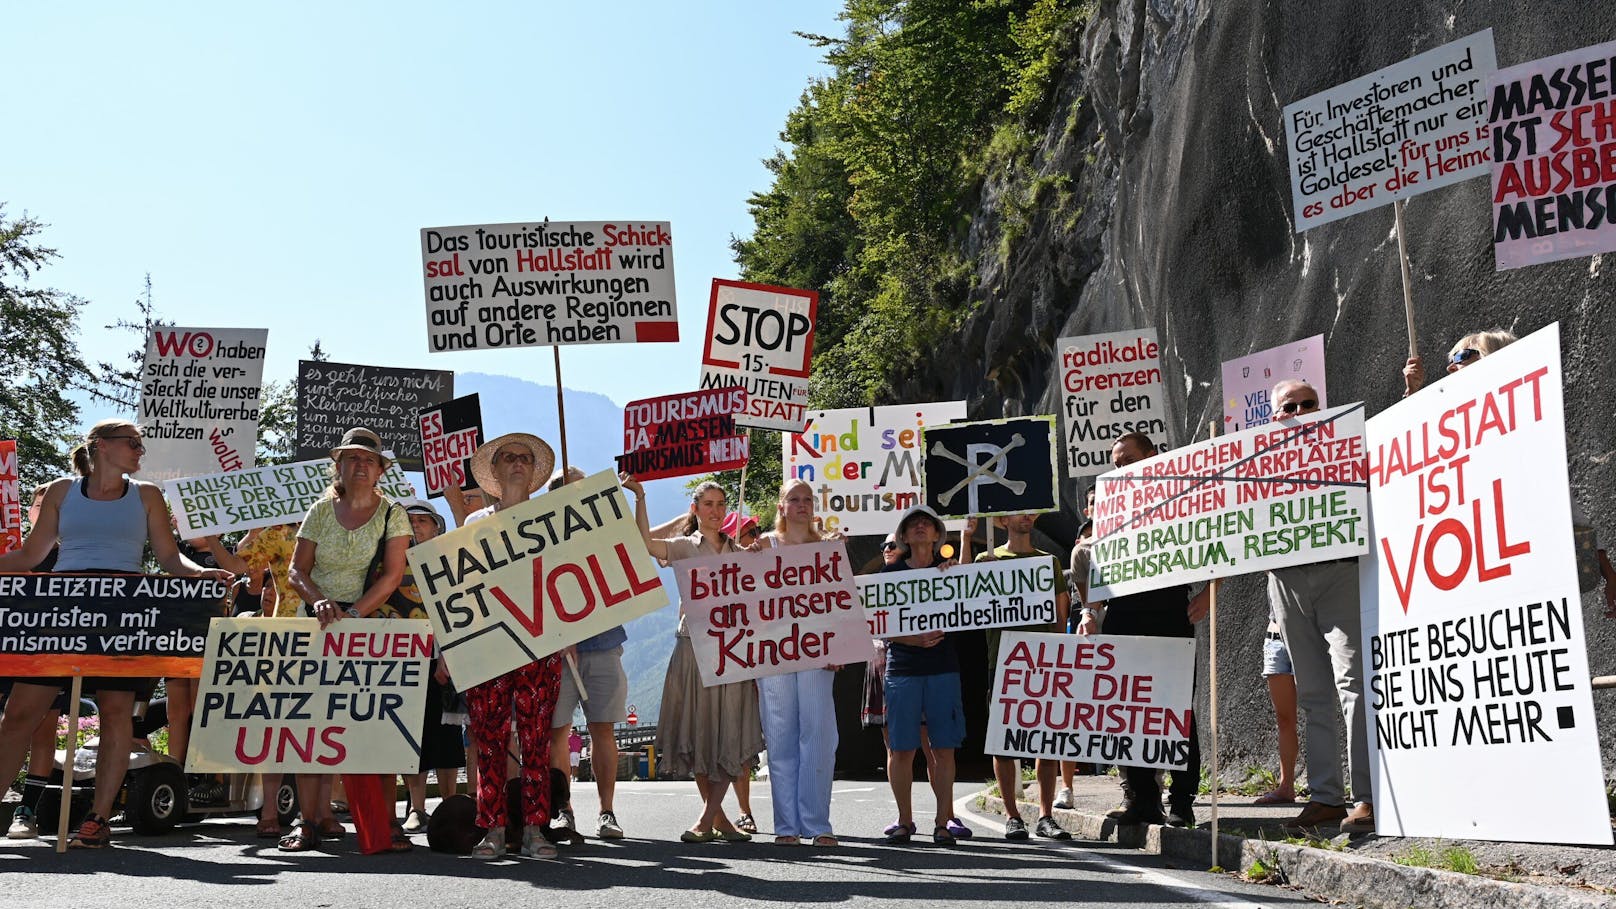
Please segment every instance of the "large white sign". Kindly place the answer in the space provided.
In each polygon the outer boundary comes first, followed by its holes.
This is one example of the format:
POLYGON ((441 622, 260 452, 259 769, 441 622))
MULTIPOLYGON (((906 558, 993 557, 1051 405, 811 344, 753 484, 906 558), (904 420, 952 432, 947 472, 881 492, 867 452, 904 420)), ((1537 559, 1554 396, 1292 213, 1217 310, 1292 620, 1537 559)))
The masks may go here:
POLYGON ((1098 475, 1112 469, 1111 450, 1118 437, 1134 432, 1144 433, 1159 445, 1166 445, 1165 387, 1163 383, 1156 329, 1149 328, 1060 339, 1057 343, 1062 403, 1060 416, 1065 428, 1062 456, 1066 477, 1077 478, 1098 475))
POLYGON ((863 575, 856 578, 859 595, 872 637, 887 638, 931 632, 1053 624, 1056 620, 1056 566, 1052 558, 1009 559, 958 566, 944 572, 928 568, 863 575))
POLYGON ((252 468, 255 458, 261 404, 260 395, 267 329, 207 328, 183 328, 161 325, 150 329, 141 374, 138 416, 146 449, 140 477, 156 482, 173 478, 252 468))
POLYGON ((1364 420, 1361 403, 1267 425, 1177 449, 1099 477, 1094 512, 1096 538, 1091 551, 1089 601, 1222 577, 1360 555, 1366 550, 1367 474, 1364 441, 1364 420))
POLYGON ((542 222, 422 228, 421 243, 429 351, 627 342, 678 341, 678 328, 670 225, 666 222, 616 221, 588 222, 542 222))
POLYGON ((782 434, 783 481, 801 479, 813 485, 816 514, 823 518, 825 531, 841 531, 849 535, 886 534, 894 530, 899 516, 921 500, 925 452, 921 449, 922 428, 965 419, 967 406, 963 400, 915 405, 897 405, 807 412, 807 426, 800 432, 782 434))
POLYGON ((804 427, 818 299, 818 292, 719 279, 713 279, 699 388, 705 389, 738 385, 745 386, 748 396, 746 411, 734 417, 737 426, 798 432, 804 427))
POLYGON ((984 751, 995 755, 1097 762, 1180 770, 1188 766, 1194 691, 1194 640, 1185 638, 1092 635, 1087 637, 1008 631, 1002 635, 990 705, 984 751))
POLYGON ((1285 106, 1283 116, 1291 170, 1294 218, 1298 232, 1376 207, 1486 173, 1490 162, 1485 85, 1496 66, 1492 30, 1487 29, 1285 106))
MULTIPOLYGON (((308 510, 326 491, 332 478, 332 461, 324 459, 171 480, 162 484, 181 535, 184 539, 301 521, 308 510)), ((395 462, 383 475, 377 488, 393 499, 414 498, 416 491, 395 462)))
POLYGON ((1428 387, 1368 421, 1373 544, 1360 565, 1364 669, 1378 833, 1389 835, 1594 844, 1612 844, 1585 642, 1572 535, 1558 329, 1556 323, 1428 387), (1516 784, 1492 786, 1478 799, 1477 782, 1509 779, 1516 784))

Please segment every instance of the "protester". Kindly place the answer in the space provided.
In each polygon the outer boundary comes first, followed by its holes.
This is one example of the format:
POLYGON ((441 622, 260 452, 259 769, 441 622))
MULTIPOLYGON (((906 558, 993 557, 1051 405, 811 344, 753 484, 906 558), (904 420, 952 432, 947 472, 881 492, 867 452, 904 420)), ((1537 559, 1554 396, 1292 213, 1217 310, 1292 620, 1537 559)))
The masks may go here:
POLYGON ((1279 767, 1278 779, 1274 788, 1256 798, 1253 804, 1264 805, 1287 804, 1295 801, 1295 773, 1299 750, 1299 737, 1297 729, 1297 690, 1292 661, 1284 641, 1274 604, 1270 602, 1269 624, 1265 631, 1262 673, 1275 714, 1278 741, 1279 767))
MULTIPOLYGON (((749 681, 704 687, 691 644, 682 605, 675 646, 666 674, 656 744, 660 767, 670 776, 693 774, 704 805, 697 821, 680 836, 687 843, 750 841, 750 834, 729 821, 722 809, 723 798, 733 781, 749 775, 763 744, 756 686, 749 681)), ((641 482, 625 474, 621 484, 636 497, 636 519, 650 554, 667 564, 698 556, 737 552, 742 549, 721 530, 728 500, 722 487, 711 481, 701 483, 694 491, 691 507, 680 528, 684 534, 663 540, 652 536, 641 482)))
MULTIPOLYGON (((776 845, 796 846, 805 838, 818 847, 838 846, 829 817, 838 735, 832 686, 839 666, 829 665, 757 679, 758 695, 768 759, 776 845)), ((770 548, 821 542, 841 536, 824 534, 815 527, 813 487, 799 478, 782 485, 777 505, 778 515, 774 530, 762 537, 770 548)), ((749 518, 738 523, 743 538, 757 523, 749 518)))
MULTIPOLYGON (((1096 486, 1091 484, 1084 494, 1083 523, 1080 527, 1069 558, 1068 590, 1075 593, 1075 602, 1079 604, 1081 613, 1069 611, 1066 632, 1075 633, 1083 615, 1094 615, 1101 605, 1088 606, 1088 574, 1094 537, 1093 515, 1095 502, 1096 486)), ((1062 761, 1060 765, 1061 787, 1054 802, 1055 808, 1072 809, 1075 803, 1073 794, 1074 778, 1080 768, 1078 762, 1062 761)), ((1084 765, 1091 771, 1095 765, 1084 765)))
MULTIPOLYGON (((1007 532, 1006 544, 974 558, 977 563, 1024 558, 1046 559, 1050 562, 1054 581, 1055 622, 1002 629, 989 629, 986 636, 990 678, 996 674, 1000 659, 999 646, 1003 632, 1064 633, 1070 607, 1070 600, 1065 572, 1057 558, 1033 545, 1031 536, 1036 516, 1030 513, 995 517, 993 521, 1007 532)), ((1026 840, 1029 832, 1017 805, 1021 789, 1020 760, 1012 757, 994 756, 993 763, 1006 811, 1005 838, 1009 840, 1026 840)), ((1040 814, 1035 829, 1037 836, 1067 841, 1072 836, 1056 822, 1052 813, 1060 761, 1054 759, 1038 758, 1035 763, 1040 814)), ((974 526, 968 525, 962 540, 962 558, 969 558, 969 542, 974 526)))
MULTIPOLYGON (((429 817, 426 807, 427 768, 432 768, 436 775, 440 797, 445 798, 458 794, 458 776, 465 759, 460 726, 444 721, 445 703, 455 698, 446 663, 440 654, 434 658, 432 671, 427 676, 426 705, 421 728, 421 771, 404 778, 410 805, 401 825, 406 834, 425 832, 429 817)), ((410 618, 424 620, 428 617, 410 569, 407 565, 397 591, 376 615, 384 617, 410 618)), ((445 519, 428 503, 417 498, 404 502, 412 533, 412 546, 435 539, 447 529, 445 519)))
MULTIPOLYGON (((1475 332, 1462 337, 1449 351, 1446 372, 1451 374, 1514 342, 1518 338, 1511 332, 1500 329, 1475 332)), ((1403 372, 1405 387, 1404 397, 1408 397, 1421 389, 1425 383, 1426 376, 1421 357, 1414 355, 1407 360, 1403 372)))
MULTIPOLYGON (((367 617, 383 609, 402 579, 410 535, 409 523, 404 510, 377 490, 377 484, 391 462, 383 456, 381 440, 367 428, 349 429, 332 451, 333 477, 325 495, 311 506, 299 527, 289 575, 291 585, 323 627, 347 617, 367 617)), ((339 839, 346 833, 329 808, 332 776, 321 773, 299 773, 297 783, 301 818, 278 844, 282 851, 294 852, 312 850, 322 838, 339 839)), ((350 794, 356 825, 386 824, 391 819, 359 814, 364 810, 350 794)), ((390 849, 405 852, 412 846, 401 830, 395 828, 390 849)))
MULTIPOLYGON (((953 845, 959 836, 950 828, 955 767, 954 752, 963 742, 965 729, 957 653, 952 640, 941 631, 889 638, 884 686, 888 751, 887 771, 899 814, 897 821, 886 829, 884 843, 891 845, 908 843, 917 831, 912 808, 913 760, 922 743, 923 724, 936 762, 930 769, 930 784, 937 802, 932 837, 938 845, 953 845)), ((907 557, 884 567, 883 572, 943 567, 937 560, 937 544, 945 534, 944 524, 931 509, 919 504, 904 514, 895 531, 895 539, 907 549, 907 557)))
POLYGON ((579 781, 579 776, 583 747, 583 739, 576 727, 568 727, 566 750, 568 757, 570 779, 575 783, 579 781))
MULTIPOLYGON (((619 625, 579 642, 574 650, 578 674, 583 680, 584 690, 581 694, 571 672, 562 673, 556 708, 551 718, 551 753, 555 766, 576 780, 582 746, 581 737, 576 748, 572 748, 572 718, 581 704, 590 736, 591 758, 600 809, 596 827, 597 836, 606 839, 619 839, 625 835, 615 813, 614 802, 618 755, 614 727, 626 721, 628 681, 622 665, 623 646, 628 637, 626 629, 619 625)), ((570 802, 553 812, 552 827, 576 832, 576 822, 570 802)), ((583 470, 571 465, 564 471, 559 471, 549 481, 550 491, 585 478, 583 470)))
MULTIPOLYGON (((166 696, 169 736, 168 753, 183 765, 187 754, 193 713, 198 690, 198 680, 193 678, 165 678, 164 685, 166 696)), ((190 540, 183 539, 179 534, 178 524, 171 514, 170 521, 176 535, 176 543, 181 552, 193 562, 205 568, 222 568, 238 578, 249 574, 250 566, 233 552, 215 535, 206 535, 190 540)), ((190 805, 205 806, 223 804, 229 797, 228 785, 211 774, 200 774, 189 777, 187 800, 190 805)))
MULTIPOLYGON (((77 478, 60 478, 49 485, 37 520, 20 549, 0 556, 0 573, 33 571, 59 542, 60 549, 53 571, 140 572, 147 543, 162 568, 171 575, 231 581, 231 572, 197 565, 179 551, 171 529, 168 510, 158 486, 127 477, 139 471, 145 449, 140 428, 127 420, 109 419, 95 424, 71 454, 77 478)), ((129 765, 135 701, 149 696, 153 682, 143 678, 85 678, 83 688, 94 693, 100 721, 93 804, 69 845, 84 848, 105 847, 111 842, 108 822, 129 765)), ((15 682, 0 719, 0 780, 14 780, 40 724, 66 680, 34 678, 15 682)))
MULTIPOLYGON (((68 708, 68 689, 61 689, 36 728, 28 749, 27 772, 23 783, 21 803, 13 812, 7 835, 8 839, 31 839, 38 835, 37 807, 49 784, 54 767, 54 753, 58 720, 68 708)), ((31 528, 37 524, 49 484, 39 484, 32 492, 26 525, 31 528)), ((47 555, 30 570, 37 572, 47 572, 53 569, 60 545, 52 547, 47 555)), ((0 706, 9 698, 14 679, 0 679, 0 706)))
MULTIPOLYGON (((1104 609, 1085 608, 1077 633, 1084 635, 1095 633, 1187 638, 1195 637, 1194 623, 1204 620, 1210 609, 1209 587, 1192 596, 1189 586, 1180 585, 1110 599, 1104 609)), ((1123 805, 1108 815, 1122 824, 1160 823, 1164 821, 1159 783, 1154 768, 1126 766, 1122 768, 1123 805)), ((1200 754, 1197 724, 1191 717, 1187 768, 1171 771, 1167 822, 1174 827, 1194 827, 1193 803, 1199 786, 1200 754)), ((1119 438, 1112 448, 1113 465, 1119 469, 1157 455, 1157 449, 1148 436, 1141 433, 1129 433, 1119 438)))
MULTIPOLYGON (((563 655, 557 652, 466 690, 473 742, 478 752, 477 824, 488 832, 472 851, 474 858, 495 859, 507 854, 506 755, 513 715, 521 754, 519 775, 524 830, 520 853, 533 858, 554 859, 558 851, 543 835, 551 816, 550 769, 550 730, 561 683, 563 655)), ((496 500, 492 504, 465 516, 465 525, 495 516, 498 512, 523 504, 543 485, 555 462, 552 448, 539 437, 524 433, 508 433, 481 445, 472 457, 472 471, 480 488, 496 500)))

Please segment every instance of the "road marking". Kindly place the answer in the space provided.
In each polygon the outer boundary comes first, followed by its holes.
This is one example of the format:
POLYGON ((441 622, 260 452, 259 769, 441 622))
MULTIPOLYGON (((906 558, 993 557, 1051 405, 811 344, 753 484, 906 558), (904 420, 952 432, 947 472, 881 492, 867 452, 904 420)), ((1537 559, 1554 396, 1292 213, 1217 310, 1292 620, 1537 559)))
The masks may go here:
MULTIPOLYGON (((1174 892, 1203 905, 1225 909, 1266 909, 1265 905, 1230 896, 1224 892, 1193 881, 1180 879, 1155 869, 1143 868, 1118 860, 1086 848, 1087 859, 1111 871, 1136 875, 1143 881, 1174 892)), ((973 808, 977 795, 973 794, 957 799, 954 805, 957 815, 968 815, 981 824, 1003 834, 1005 830, 1003 823, 993 817, 978 812, 973 808)), ((1030 840, 1030 844, 1053 847, 1057 841, 1030 840)))

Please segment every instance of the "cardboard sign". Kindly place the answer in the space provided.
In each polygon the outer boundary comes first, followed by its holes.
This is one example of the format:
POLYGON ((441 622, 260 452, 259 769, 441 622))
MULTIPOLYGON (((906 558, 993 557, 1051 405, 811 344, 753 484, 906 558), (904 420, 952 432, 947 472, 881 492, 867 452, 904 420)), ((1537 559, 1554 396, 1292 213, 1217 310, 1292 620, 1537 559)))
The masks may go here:
POLYGON ((1269 423, 1273 414, 1271 396, 1272 388, 1283 380, 1295 380, 1309 383, 1318 394, 1318 408, 1327 408, 1324 344, 1324 336, 1320 334, 1303 340, 1283 345, 1224 362, 1222 368, 1222 383, 1224 399, 1224 435, 1269 423))
POLYGON ((408 471, 422 471, 423 463, 420 431, 416 416, 422 409, 454 399, 454 375, 452 371, 381 367, 303 360, 299 361, 297 386, 296 457, 304 459, 327 457, 348 429, 362 426, 376 433, 385 448, 392 449, 398 462, 408 471))
POLYGON ((194 710, 191 737, 185 766, 186 772, 302 772, 412 774, 418 771, 432 639, 427 622, 416 619, 343 619, 321 630, 317 619, 220 619, 215 619, 208 630, 206 656, 194 710))
POLYGON ((1364 675, 1378 833, 1389 835, 1610 845, 1612 841, 1576 570, 1567 474, 1559 335, 1556 323, 1432 384, 1368 421, 1373 546, 1360 565, 1364 675), (1535 785, 1491 787, 1485 800, 1476 799, 1476 781, 1520 777, 1521 767, 1531 767, 1535 785))
POLYGON ((1159 445, 1166 444, 1166 393, 1162 378, 1156 329, 1149 328, 1061 339, 1057 342, 1063 417, 1066 427, 1064 459, 1068 478, 1093 476, 1111 470, 1111 449, 1118 438, 1132 432, 1143 432, 1159 445))
POLYGON ((1367 547, 1367 463, 1365 455, 1363 405, 1359 403, 1266 425, 1167 452, 1099 477, 1093 517, 1096 537, 1091 552, 1088 595, 1091 602, 1144 591, 1239 574, 1362 555, 1367 547))
POLYGON ((886 638, 927 632, 1012 627, 1056 622, 1056 572, 1053 559, 1035 558, 976 563, 954 567, 945 573, 929 568, 858 576, 857 587, 871 637, 886 638))
POLYGON ((1491 28, 1405 60, 1286 106, 1283 113, 1291 170, 1293 205, 1297 232, 1485 173, 1489 162, 1485 86, 1496 65, 1491 28))
POLYGON ((20 548, 23 538, 20 476, 19 470, 16 440, 0 440, 0 555, 20 548))
POLYGON ((706 687, 811 669, 864 662, 872 653, 871 640, 860 605, 844 544, 839 540, 685 559, 674 565, 686 622, 703 683, 706 687))
POLYGON ((743 387, 731 387, 632 401, 624 408, 624 454, 616 457, 618 469, 642 481, 744 468, 749 458, 749 437, 736 429, 735 418, 746 411, 747 394, 743 387))
POLYGON ((1616 101, 1611 72, 1616 63, 1616 45, 1613 41, 1499 70, 1487 82, 1492 101, 1488 120, 1491 131, 1493 219, 1496 268, 1501 270, 1616 250, 1616 131, 1610 127, 1610 105, 1616 101))
POLYGON ((220 614, 228 586, 214 580, 151 575, 64 572, 52 573, 0 574, 0 676, 196 677, 200 671, 208 620, 220 614))
POLYGON ((1183 770, 1188 766, 1194 687, 1194 639, 1105 635, 1078 636, 1006 631, 1001 640, 984 748, 985 753, 1014 757, 1045 758, 1183 770))
POLYGON ((470 470, 470 461, 476 450, 484 442, 479 398, 476 393, 421 409, 417 415, 426 488, 429 498, 441 497, 446 489, 452 486, 462 489, 476 486, 470 470))
POLYGON ((747 411, 735 420, 738 426, 799 432, 804 428, 813 341, 817 316, 818 292, 717 279, 713 280, 699 388, 705 389, 741 385, 748 393, 747 411))
MULTIPOLYGON (((326 458, 227 473, 171 480, 164 483, 165 493, 181 534, 184 539, 301 521, 311 506, 325 493, 331 478, 332 462, 326 458)), ((378 484, 379 491, 394 500, 415 497, 415 491, 395 461, 378 484)))
POLYGON ((155 482, 186 476, 254 467, 261 404, 260 397, 267 329, 158 327, 149 331, 140 380, 138 415, 146 450, 139 476, 155 482))
POLYGON ((409 564, 456 686, 462 691, 667 605, 668 599, 614 472, 606 470, 408 549, 409 564))
POLYGON ((985 516, 1049 512, 1058 508, 1055 427, 1055 416, 1036 416, 923 427, 922 447, 927 456, 923 465, 924 503, 942 517, 985 516))
POLYGON ((966 404, 962 400, 915 405, 897 405, 807 412, 804 430, 783 435, 782 442, 783 481, 801 479, 814 485, 816 515, 822 517, 826 532, 841 531, 849 535, 886 534, 894 529, 898 517, 921 501, 924 458, 921 429, 966 418, 966 404))
POLYGON ((545 222, 422 228, 421 239, 429 351, 679 340, 670 225, 666 222, 619 221, 545 222))

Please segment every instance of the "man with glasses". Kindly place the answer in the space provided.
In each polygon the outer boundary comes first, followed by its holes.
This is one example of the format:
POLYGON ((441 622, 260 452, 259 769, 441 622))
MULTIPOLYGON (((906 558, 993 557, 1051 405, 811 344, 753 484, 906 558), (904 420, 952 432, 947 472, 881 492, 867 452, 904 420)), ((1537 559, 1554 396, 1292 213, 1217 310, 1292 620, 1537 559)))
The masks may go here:
MULTIPOLYGON (((1310 800, 1301 813, 1284 825, 1286 830, 1301 831, 1339 822, 1341 831, 1349 833, 1375 832, 1360 659, 1361 631, 1357 558, 1350 557, 1270 571, 1267 593, 1293 667, 1297 703, 1305 716, 1306 756, 1310 800), (1348 768, 1356 806, 1347 810, 1341 770, 1341 747, 1335 715, 1338 709, 1346 724, 1348 768)), ((1288 380, 1278 384, 1271 390, 1275 422, 1318 412, 1319 393, 1304 381, 1288 380)))

